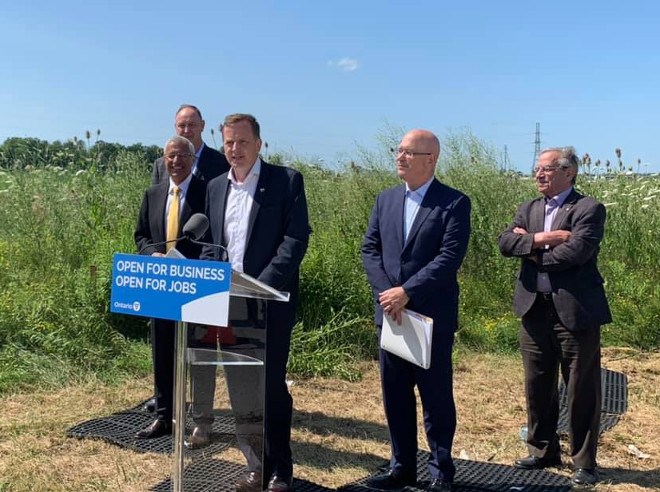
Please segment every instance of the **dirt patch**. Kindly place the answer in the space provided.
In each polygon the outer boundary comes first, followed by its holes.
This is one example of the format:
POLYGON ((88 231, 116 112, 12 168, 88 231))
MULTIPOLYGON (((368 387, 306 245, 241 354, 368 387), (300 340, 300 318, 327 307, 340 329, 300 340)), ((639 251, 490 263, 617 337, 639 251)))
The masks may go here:
MULTIPOLYGON (((145 491, 165 480, 170 472, 170 457, 156 454, 139 454, 94 440, 79 440, 65 437, 66 430, 78 423, 131 407, 149 395, 152 382, 146 379, 126 383, 119 387, 109 387, 95 382, 54 392, 4 396, 0 403, 0 491, 145 491)), ((295 403, 293 446, 296 476, 334 488, 370 474, 389 457, 388 435, 383 413, 378 370, 376 363, 364 363, 364 379, 356 383, 327 379, 293 380, 291 388, 295 403)), ((454 445, 454 455, 485 462, 511 464, 515 458, 525 455, 525 447, 518 437, 519 430, 526 420, 520 357, 483 354, 458 353, 455 364, 455 393, 458 409, 458 427, 454 445)), ((616 426, 601 436, 598 459, 603 482, 595 490, 609 491, 660 490, 660 353, 645 353, 624 349, 606 349, 602 366, 628 375, 629 408, 616 426), (632 454, 629 444, 651 457, 641 459, 632 454)), ((227 450, 221 457, 232 461, 239 458, 235 450, 227 450)), ((426 449, 421 421, 418 436, 420 448, 426 449)), ((554 471, 568 476, 572 472, 567 465, 554 471)))

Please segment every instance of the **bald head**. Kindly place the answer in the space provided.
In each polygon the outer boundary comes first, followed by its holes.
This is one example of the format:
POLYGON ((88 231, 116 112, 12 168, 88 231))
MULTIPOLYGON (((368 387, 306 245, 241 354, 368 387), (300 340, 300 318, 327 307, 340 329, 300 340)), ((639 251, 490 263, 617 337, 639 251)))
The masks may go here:
POLYGON ((398 176, 404 180, 408 185, 413 190, 421 186, 432 178, 434 174, 436 164, 440 154, 440 144, 438 138, 431 131, 420 129, 415 129, 406 133, 399 144, 398 152, 396 153, 397 169, 398 176))
POLYGON ((439 140, 435 134, 428 130, 422 129, 412 129, 404 137, 404 141, 407 137, 412 141, 414 141, 418 152, 428 152, 433 154, 436 162, 440 154, 440 144, 439 140))

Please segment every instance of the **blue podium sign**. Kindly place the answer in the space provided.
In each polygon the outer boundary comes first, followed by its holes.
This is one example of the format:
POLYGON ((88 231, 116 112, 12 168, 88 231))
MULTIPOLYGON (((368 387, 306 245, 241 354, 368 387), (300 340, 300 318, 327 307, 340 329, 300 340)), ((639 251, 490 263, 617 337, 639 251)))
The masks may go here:
POLYGON ((231 264, 222 262, 195 260, 126 254, 113 254, 113 263, 110 312, 211 325, 227 326, 228 322, 229 294, 231 278, 231 264))

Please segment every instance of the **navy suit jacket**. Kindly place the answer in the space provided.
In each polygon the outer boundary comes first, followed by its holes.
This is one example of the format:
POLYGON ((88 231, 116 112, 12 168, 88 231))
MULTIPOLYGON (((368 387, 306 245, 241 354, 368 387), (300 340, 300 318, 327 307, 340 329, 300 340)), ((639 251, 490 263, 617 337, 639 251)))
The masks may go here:
POLYGON ((441 183, 435 178, 427 191, 412 225, 407 241, 403 240, 403 228, 405 184, 383 191, 377 198, 362 247, 362 258, 368 281, 372 287, 375 303, 375 320, 377 325, 382 325, 383 312, 378 302, 378 294, 394 286, 402 286, 410 299, 406 307, 433 318, 435 330, 453 332, 457 328, 459 287, 457 280, 457 273, 467 250, 470 232, 470 199, 462 193, 441 183))
MULTIPOLYGON (((145 249, 141 254, 150 255, 155 252, 166 253, 166 244, 153 245, 166 240, 166 220, 165 213, 169 188, 169 180, 149 187, 145 192, 139 214, 134 237, 138 251, 145 249)), ((204 213, 206 182, 198 179, 194 175, 191 179, 180 213, 179 232, 177 236, 181 236, 181 230, 189 218, 195 213, 204 213)), ((187 258, 195 259, 199 257, 202 247, 192 243, 185 238, 176 242, 175 247, 187 258)))
MULTIPOLYGON (((302 175, 293 169, 272 165, 262 161, 260 173, 250 214, 247 219, 248 225, 246 248, 243 262, 244 272, 278 290, 288 292, 292 295, 289 303, 275 302, 269 303, 269 313, 275 314, 273 321, 283 322, 293 327, 299 288, 299 268, 307 249, 310 231, 307 206, 302 175)), ((226 173, 214 179, 207 185, 206 214, 210 220, 209 229, 204 241, 225 246, 224 229, 225 209, 230 182, 226 173)), ((223 260, 224 253, 217 247, 205 246, 202 252, 201 259, 223 260)))
MULTIPOLYGON (((212 148, 205 144, 200 155, 199 161, 197 164, 197 173, 199 178, 208 181, 228 171, 230 166, 224 154, 212 148)), ((163 157, 159 157, 154 163, 152 173, 152 179, 151 184, 154 185, 163 182, 168 182, 169 178, 163 157)))
POLYGON ((603 285, 603 279, 597 267, 597 259, 600 243, 603 238, 606 215, 605 207, 600 203, 573 190, 557 212, 552 224, 551 230, 566 230, 572 232, 569 240, 548 250, 532 250, 533 234, 544 230, 545 205, 543 197, 523 203, 518 209, 512 224, 501 234, 498 241, 500 250, 505 257, 521 257, 521 266, 515 289, 513 305, 515 315, 522 317, 527 313, 536 299, 537 278, 539 271, 548 272, 555 308, 562 323, 569 330, 595 328, 612 320, 603 285), (512 231, 516 226, 526 230, 528 234, 517 234, 512 231), (538 258, 536 263, 531 257, 538 258))

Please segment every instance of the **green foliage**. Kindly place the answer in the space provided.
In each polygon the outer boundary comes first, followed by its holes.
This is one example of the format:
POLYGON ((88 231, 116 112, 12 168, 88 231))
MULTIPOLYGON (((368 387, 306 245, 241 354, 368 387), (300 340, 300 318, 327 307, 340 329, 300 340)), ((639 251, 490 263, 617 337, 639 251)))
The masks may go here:
MULTIPOLYGON (((0 151, 0 222, 0 393, 38 386, 58 386, 92 377, 116 382, 126 375, 148 374, 151 369, 146 324, 141 318, 118 316, 108 312, 112 253, 134 251, 133 232, 139 205, 150 178, 144 151, 119 149, 111 158, 88 157, 93 145, 77 143, 72 150, 74 164, 51 166, 47 159, 56 159, 52 150, 44 150, 36 140, 34 149, 26 148, 19 164, 6 165, 7 141, 0 151)), ((393 128, 381 138, 383 149, 373 154, 359 148, 358 160, 337 171, 273 156, 303 172, 313 233, 301 271, 301 300, 288 369, 299 376, 335 375, 350 379, 359 377, 355 362, 376 356, 373 302, 361 263, 360 247, 377 192, 399 183, 387 147, 396 146, 401 132, 393 128)), ((516 351, 519 322, 510 310, 518 261, 500 256, 496 238, 511 220, 518 204, 537 195, 532 178, 500 170, 494 152, 468 132, 445 137, 437 176, 444 182, 465 192, 472 199, 472 237, 459 280, 461 286, 459 344, 484 350, 516 351)), ((603 329, 603 343, 657 349, 660 345, 660 247, 656 238, 660 225, 660 179, 656 176, 639 176, 611 173, 607 177, 583 175, 578 178, 578 188, 607 204, 608 217, 600 261, 615 322, 603 329)))
POLYGON ((105 173, 94 169, 74 171, 50 167, 20 169, 0 173, 0 179, 4 184, 0 198, 0 276, 3 280, 0 301, 0 392, 25 385, 54 385, 82 377, 91 372, 108 379, 116 378, 119 372, 144 373, 149 369, 143 358, 135 358, 135 350, 126 334, 137 334, 144 341, 147 331, 143 320, 116 317, 108 312, 110 262, 113 251, 133 251, 132 234, 139 200, 148 183, 147 174, 140 156, 123 152, 114 159, 115 171, 105 173))
POLYGON ((300 322, 294 327, 288 367, 289 371, 303 377, 310 376, 336 376, 353 381, 357 380, 360 376, 355 364, 376 352, 376 338, 375 331, 360 318, 346 319, 348 315, 341 311, 322 326, 312 330, 305 329, 300 322))
POLYGON ((119 144, 106 142, 99 140, 100 130, 96 132, 96 140, 92 145, 90 131, 86 136, 86 142, 77 138, 63 142, 58 141, 50 142, 34 138, 9 138, 0 145, 0 169, 18 169, 40 167, 53 167, 72 170, 86 169, 113 170, 115 161, 120 154, 128 152, 136 156, 140 156, 144 163, 151 163, 162 155, 162 149, 157 146, 145 146, 138 143, 127 147, 119 144))

